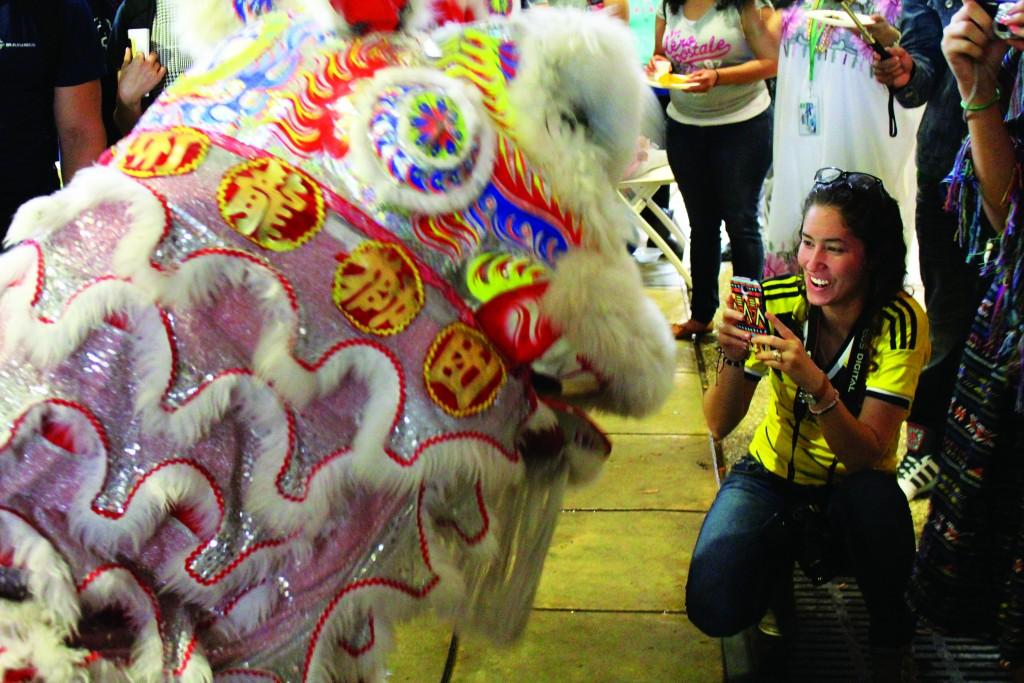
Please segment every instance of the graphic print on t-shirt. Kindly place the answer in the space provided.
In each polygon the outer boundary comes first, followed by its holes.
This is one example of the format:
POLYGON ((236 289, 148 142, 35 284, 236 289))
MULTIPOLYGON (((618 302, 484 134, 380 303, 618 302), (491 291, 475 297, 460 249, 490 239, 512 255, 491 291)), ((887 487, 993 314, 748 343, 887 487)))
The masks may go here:
POLYGON ((685 73, 704 68, 713 68, 720 64, 720 60, 732 50, 733 45, 726 40, 712 35, 706 40, 698 41, 697 37, 691 34, 684 37, 680 31, 668 31, 665 35, 663 41, 666 56, 672 61, 678 71, 685 73))

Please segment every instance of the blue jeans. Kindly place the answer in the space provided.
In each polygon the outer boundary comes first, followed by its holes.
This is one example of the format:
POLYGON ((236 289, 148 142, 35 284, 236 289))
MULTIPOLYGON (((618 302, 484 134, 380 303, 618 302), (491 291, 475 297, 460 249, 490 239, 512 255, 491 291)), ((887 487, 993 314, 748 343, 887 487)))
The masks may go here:
POLYGON ((734 274, 760 280, 763 275, 764 251, 757 214, 759 194, 771 162, 771 142, 772 112, 771 108, 751 119, 737 123, 713 126, 697 126, 668 121, 666 150, 668 161, 683 198, 691 229, 692 319, 706 323, 711 322, 718 307, 718 277, 721 260, 720 224, 724 221, 731 246, 734 274))
POLYGON ((706 634, 717 637, 731 636, 758 622, 768 608, 774 591, 791 570, 800 546, 799 529, 787 521, 789 511, 812 502, 824 509, 831 540, 824 552, 853 573, 864 596, 870 619, 870 638, 872 646, 899 647, 909 642, 913 634, 913 620, 904 598, 915 553, 915 545, 910 510, 893 474, 868 470, 849 475, 829 488, 794 485, 766 470, 749 455, 734 465, 706 516, 693 553, 686 590, 687 615, 706 634))

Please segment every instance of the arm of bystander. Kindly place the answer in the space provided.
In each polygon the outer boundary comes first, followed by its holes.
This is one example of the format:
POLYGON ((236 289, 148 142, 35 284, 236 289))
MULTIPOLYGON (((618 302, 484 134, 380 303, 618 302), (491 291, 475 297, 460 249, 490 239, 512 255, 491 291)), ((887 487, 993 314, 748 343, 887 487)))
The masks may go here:
POLYGON ((874 73, 878 82, 893 88, 896 99, 903 107, 912 108, 924 105, 931 97, 937 88, 945 67, 940 48, 943 27, 941 16, 929 6, 927 0, 904 0, 900 22, 901 37, 899 46, 892 46, 885 48, 893 56, 886 61, 875 57, 874 73))
POLYGON ((117 94, 113 118, 123 135, 131 131, 141 116, 143 110, 142 103, 147 94, 159 85, 166 73, 166 69, 160 64, 155 52, 151 52, 147 55, 139 54, 132 55, 130 48, 125 48, 122 65, 118 75, 117 94))
POLYGON ((69 182, 76 172, 96 160, 106 147, 106 135, 101 116, 101 90, 99 80, 92 80, 78 85, 54 88, 54 113, 60 147, 62 179, 65 184, 69 182))
POLYGON ((1020 172, 1014 144, 1004 123, 997 80, 999 65, 1009 47, 1024 48, 1024 2, 1018 2, 1010 12, 1006 23, 1013 35, 1020 37, 1006 41, 995 38, 993 34, 993 20, 975 0, 966 0, 963 6, 953 17, 942 39, 942 51, 957 82, 969 131, 971 160, 981 193, 984 210, 992 225, 1001 231, 1007 222, 1014 185, 1020 182, 1020 172))
POLYGON ((63 183, 68 183, 77 171, 96 160, 106 146, 106 133, 102 122, 100 77, 104 74, 102 52, 97 40, 92 12, 85 0, 65 0, 62 21, 62 31, 54 83, 53 113, 59 142, 63 183))

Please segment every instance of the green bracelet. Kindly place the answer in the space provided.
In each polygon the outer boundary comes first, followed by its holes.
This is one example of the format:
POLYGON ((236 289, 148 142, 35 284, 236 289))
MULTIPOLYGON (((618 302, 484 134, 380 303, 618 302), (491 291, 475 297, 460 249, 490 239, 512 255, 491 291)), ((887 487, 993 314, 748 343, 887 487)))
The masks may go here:
POLYGON ((991 100, 983 103, 970 103, 963 100, 960 101, 960 105, 963 110, 969 112, 975 112, 987 109, 999 102, 1001 98, 1001 93, 1000 88, 996 87, 994 95, 991 100))

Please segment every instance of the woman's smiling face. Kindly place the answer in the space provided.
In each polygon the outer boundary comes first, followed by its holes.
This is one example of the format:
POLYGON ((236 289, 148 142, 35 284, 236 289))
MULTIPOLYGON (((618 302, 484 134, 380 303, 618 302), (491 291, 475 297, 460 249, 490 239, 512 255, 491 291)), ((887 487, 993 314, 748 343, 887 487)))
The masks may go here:
POLYGON ((805 213, 797 259, 803 272, 809 304, 821 307, 843 307, 858 303, 867 295, 867 273, 864 243, 850 231, 838 210, 828 205, 811 205, 805 213))

